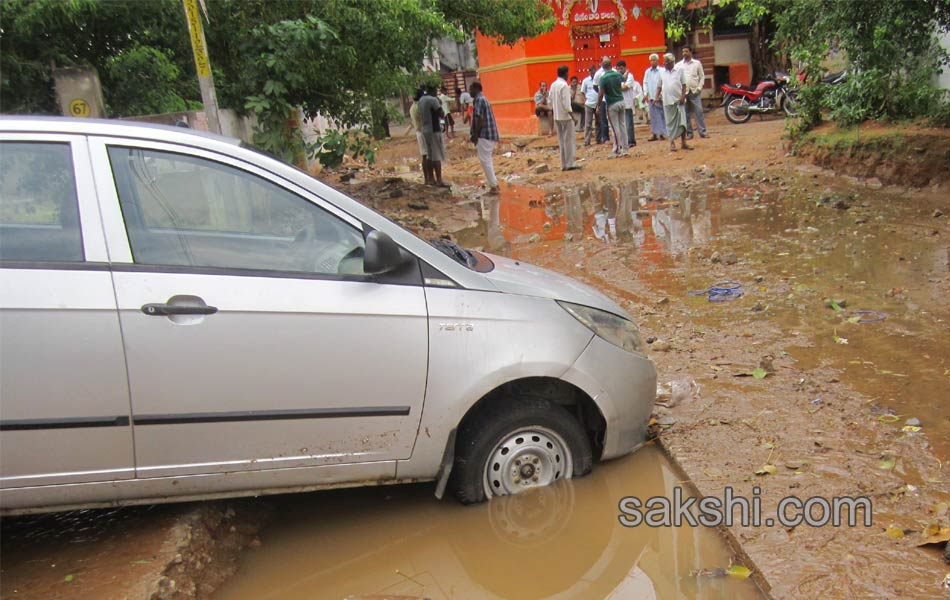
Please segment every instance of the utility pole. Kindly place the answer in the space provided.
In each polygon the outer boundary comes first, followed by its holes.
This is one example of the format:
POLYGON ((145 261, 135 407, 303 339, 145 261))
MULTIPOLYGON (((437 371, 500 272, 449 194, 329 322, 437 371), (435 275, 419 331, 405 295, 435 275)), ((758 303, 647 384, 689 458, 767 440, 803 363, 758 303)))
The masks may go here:
POLYGON ((182 0, 184 8, 197 71, 202 99, 210 131, 220 134, 221 129, 217 102, 205 35, 201 23, 201 17, 198 5, 198 0, 182 0))

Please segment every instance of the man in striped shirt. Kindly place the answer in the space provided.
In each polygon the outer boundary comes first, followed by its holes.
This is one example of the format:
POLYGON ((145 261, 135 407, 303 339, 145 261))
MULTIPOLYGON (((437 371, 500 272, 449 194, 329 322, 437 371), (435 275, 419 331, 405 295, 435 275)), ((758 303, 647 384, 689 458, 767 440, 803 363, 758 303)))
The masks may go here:
POLYGON ((483 93, 481 83, 477 80, 470 83, 470 92, 473 97, 473 107, 471 133, 471 142, 476 145, 477 155, 484 171, 489 188, 488 194, 497 194, 499 190, 498 181, 494 171, 492 154, 499 137, 497 126, 491 105, 483 93))

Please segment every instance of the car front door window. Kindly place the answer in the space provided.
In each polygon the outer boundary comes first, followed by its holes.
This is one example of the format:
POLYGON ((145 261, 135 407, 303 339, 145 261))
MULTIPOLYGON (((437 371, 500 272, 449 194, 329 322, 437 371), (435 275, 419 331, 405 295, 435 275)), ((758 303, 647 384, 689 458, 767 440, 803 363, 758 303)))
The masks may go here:
POLYGON ((363 238, 360 231, 320 207, 265 179, 230 166, 196 157, 149 149, 111 146, 109 154, 134 260, 137 264, 288 272, 330 276, 362 274, 363 238))

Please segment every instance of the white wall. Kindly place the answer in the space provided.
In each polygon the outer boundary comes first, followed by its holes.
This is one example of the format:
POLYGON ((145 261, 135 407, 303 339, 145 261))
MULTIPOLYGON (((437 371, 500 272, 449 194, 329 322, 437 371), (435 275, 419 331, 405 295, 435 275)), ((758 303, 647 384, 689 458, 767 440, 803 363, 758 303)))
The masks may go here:
MULTIPOLYGON (((936 82, 939 87, 950 90, 950 67, 945 67, 942 74, 938 77, 936 82)), ((941 46, 950 53, 950 32, 946 32, 938 37, 941 46)))
POLYGON ((748 39, 714 39, 716 65, 724 65, 742 63, 751 64, 751 54, 748 39))

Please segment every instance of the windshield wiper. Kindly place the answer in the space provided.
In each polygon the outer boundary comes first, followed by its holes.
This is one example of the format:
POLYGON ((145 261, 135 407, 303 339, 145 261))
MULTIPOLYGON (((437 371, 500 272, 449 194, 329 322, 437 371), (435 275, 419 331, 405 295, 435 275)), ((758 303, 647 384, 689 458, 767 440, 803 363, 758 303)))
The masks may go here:
POLYGON ((434 238, 429 240, 430 244, 451 258, 464 265, 472 269, 477 263, 477 259, 471 252, 451 241, 443 238, 434 238))

